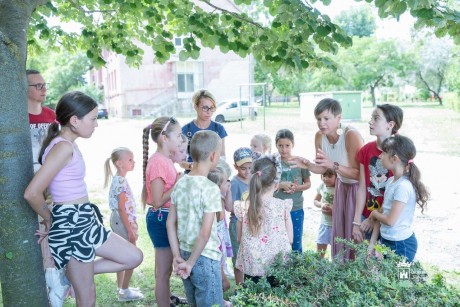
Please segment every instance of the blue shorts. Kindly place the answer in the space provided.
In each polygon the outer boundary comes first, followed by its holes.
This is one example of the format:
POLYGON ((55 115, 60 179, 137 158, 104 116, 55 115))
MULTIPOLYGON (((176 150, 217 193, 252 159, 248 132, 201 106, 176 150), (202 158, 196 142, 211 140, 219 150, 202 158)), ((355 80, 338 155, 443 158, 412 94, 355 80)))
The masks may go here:
POLYGON ((147 230, 155 249, 156 248, 170 248, 167 232, 166 223, 168 215, 168 211, 164 209, 156 210, 149 209, 146 215, 146 220, 147 230))
MULTIPOLYGON (((223 300, 222 278, 221 273, 221 260, 213 260, 204 256, 199 256, 188 278, 182 280, 183 282, 184 288, 188 303, 192 306, 222 306, 223 300)), ((182 258, 187 261, 191 254, 191 253, 181 249, 180 252, 182 258)))
POLYGON ((317 244, 328 244, 330 245, 332 241, 332 226, 325 225, 321 223, 318 232, 317 241, 316 239, 317 244))
POLYGON ((387 240, 382 237, 381 239, 381 243, 386 246, 388 247, 395 252, 395 254, 402 256, 406 258, 408 262, 413 262, 418 247, 418 243, 414 233, 410 236, 410 237, 404 240, 399 241, 395 241, 387 240))

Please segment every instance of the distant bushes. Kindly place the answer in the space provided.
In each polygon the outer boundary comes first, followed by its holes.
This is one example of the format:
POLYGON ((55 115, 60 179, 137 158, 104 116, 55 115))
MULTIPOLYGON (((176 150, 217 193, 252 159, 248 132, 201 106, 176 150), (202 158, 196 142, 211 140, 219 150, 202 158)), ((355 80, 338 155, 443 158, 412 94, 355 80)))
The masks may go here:
POLYGON ((460 98, 458 94, 454 92, 444 93, 444 102, 445 106, 457 112, 460 112, 460 98))
POLYGON ((397 267, 403 260, 384 248, 380 249, 388 255, 386 259, 382 260, 367 256, 367 248, 365 244, 355 245, 351 243, 346 243, 356 248, 357 252, 356 260, 347 262, 342 264, 336 261, 332 262, 320 258, 317 253, 310 251, 300 254, 291 254, 286 265, 279 258, 272 267, 270 273, 280 284, 272 289, 266 281, 256 284, 249 282, 242 288, 238 290, 232 301, 235 306, 460 306, 460 294, 459 290, 445 284, 444 279, 439 273, 430 281, 426 281, 427 276, 420 264, 416 263, 409 268, 397 267), (410 275, 403 275, 408 271, 410 275), (403 274, 401 279, 399 273, 403 274))

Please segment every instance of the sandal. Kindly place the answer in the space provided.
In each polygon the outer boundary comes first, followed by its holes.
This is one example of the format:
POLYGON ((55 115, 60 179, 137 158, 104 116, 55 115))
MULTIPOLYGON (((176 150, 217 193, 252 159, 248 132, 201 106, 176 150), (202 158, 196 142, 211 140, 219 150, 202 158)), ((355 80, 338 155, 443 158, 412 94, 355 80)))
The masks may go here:
POLYGON ((188 303, 186 299, 187 298, 183 298, 173 295, 171 295, 170 298, 172 304, 179 305, 183 304, 188 305, 188 303))

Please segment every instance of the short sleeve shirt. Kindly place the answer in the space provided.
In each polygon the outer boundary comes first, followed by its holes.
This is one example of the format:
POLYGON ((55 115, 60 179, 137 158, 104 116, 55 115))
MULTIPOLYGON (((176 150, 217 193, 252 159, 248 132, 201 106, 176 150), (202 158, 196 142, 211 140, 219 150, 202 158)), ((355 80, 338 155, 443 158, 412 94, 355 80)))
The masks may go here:
MULTIPOLYGON (((323 183, 321 183, 317 190, 317 191, 321 196, 321 202, 325 203, 330 204, 331 208, 333 205, 333 201, 334 197, 335 189, 334 187, 328 187, 323 183)), ((321 220, 321 224, 328 226, 332 226, 332 216, 322 213, 321 220)))
MULTIPOLYGON (((171 159, 157 152, 156 151, 149 159, 146 169, 146 188, 147 196, 146 200, 148 204, 152 204, 152 194, 150 188, 151 182, 158 178, 162 180, 164 184, 164 192, 169 191, 174 185, 176 181, 177 176, 177 172, 171 159)), ((166 208, 170 208, 170 199, 161 207, 166 208)))
POLYGON ((384 201, 382 208, 385 215, 389 215, 394 200, 404 203, 404 207, 396 223, 392 226, 388 226, 382 223, 381 224, 381 236, 385 239, 393 241, 401 241, 409 238, 414 232, 412 227, 416 204, 416 194, 413 186, 406 176, 402 176, 398 180, 394 181, 394 177, 391 177, 388 181, 387 187, 385 192, 384 201))
MULTIPOLYGON (((293 182, 291 183, 297 182, 300 186, 304 181, 304 180, 310 177, 310 173, 307 169, 293 168, 287 162, 281 161, 282 172, 281 177, 281 182, 293 182)), ((299 210, 303 208, 303 200, 304 200, 302 191, 297 191, 291 194, 286 193, 280 189, 279 191, 275 192, 274 197, 285 200, 286 199, 293 199, 293 205, 292 210, 294 211, 299 210)))
MULTIPOLYGON (((176 207, 177 215, 177 232, 180 248, 185 251, 192 252, 196 240, 200 232, 202 225, 204 213, 214 213, 222 211, 220 188, 204 176, 193 176, 185 175, 175 185, 171 194, 171 202, 176 207)), ((214 260, 221 260, 221 252, 219 249, 220 242, 217 233, 217 223, 216 214, 213 214, 213 223, 209 239, 201 255, 214 260)))
MULTIPOLYGON (((248 184, 247 184, 241 180, 238 176, 234 176, 231 181, 231 188, 232 200, 235 201, 243 201, 247 199, 248 197, 248 184)), ((233 212, 230 216, 235 216, 233 212)))
POLYGON ((35 115, 29 113, 29 119, 31 139, 33 158, 34 171, 36 172, 40 167, 40 165, 38 161, 38 157, 40 152, 43 141, 47 135, 49 126, 56 118, 55 112, 51 109, 43 106, 41 114, 35 115))
POLYGON ((262 211, 263 220, 258 234, 252 235, 249 230, 249 225, 247 215, 247 207, 248 202, 240 201, 235 202, 234 210, 238 220, 242 222, 242 229, 241 240, 236 263, 236 267, 243 272, 251 276, 266 276, 268 267, 272 264, 279 253, 285 254, 284 256, 292 250, 287 232, 286 223, 286 219, 290 219, 290 213, 292 206, 292 200, 282 200, 274 198, 269 198, 263 201, 263 213, 262 211))
POLYGON ((125 193, 126 200, 125 201, 125 211, 127 214, 129 223, 136 221, 136 205, 134 197, 130 187, 126 178, 121 176, 115 175, 113 177, 109 193, 109 206, 111 210, 118 210, 118 197, 121 193, 125 193))
MULTIPOLYGON (((208 130, 213 131, 217 133, 221 139, 225 138, 228 135, 223 125, 219 123, 212 121, 208 127, 204 129, 202 129, 196 126, 195 122, 192 119, 192 121, 182 127, 182 132, 188 139, 190 145, 190 142, 193 136, 196 132, 204 130, 208 130)), ((188 163, 193 161, 190 154, 190 146, 188 146, 187 151, 187 159, 188 163)))
POLYGON ((381 207, 383 202, 385 190, 389 179, 392 175, 391 171, 384 167, 379 157, 382 151, 378 149, 375 141, 368 143, 361 148, 357 154, 357 159, 364 167, 364 172, 366 187, 366 202, 362 214, 367 218, 373 210, 379 210, 381 207))

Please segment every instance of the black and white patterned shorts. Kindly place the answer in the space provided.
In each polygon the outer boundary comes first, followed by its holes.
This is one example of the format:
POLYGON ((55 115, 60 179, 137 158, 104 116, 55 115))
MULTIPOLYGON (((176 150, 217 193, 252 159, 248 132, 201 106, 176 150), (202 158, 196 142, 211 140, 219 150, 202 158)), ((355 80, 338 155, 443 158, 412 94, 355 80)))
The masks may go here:
POLYGON ((103 244, 108 238, 110 231, 105 229, 103 225, 98 220, 89 202, 84 204, 64 205, 55 205, 52 210, 52 224, 49 233, 49 246, 57 268, 60 269, 66 266, 72 256, 80 262, 90 262, 94 260, 95 256, 95 250, 103 244))

